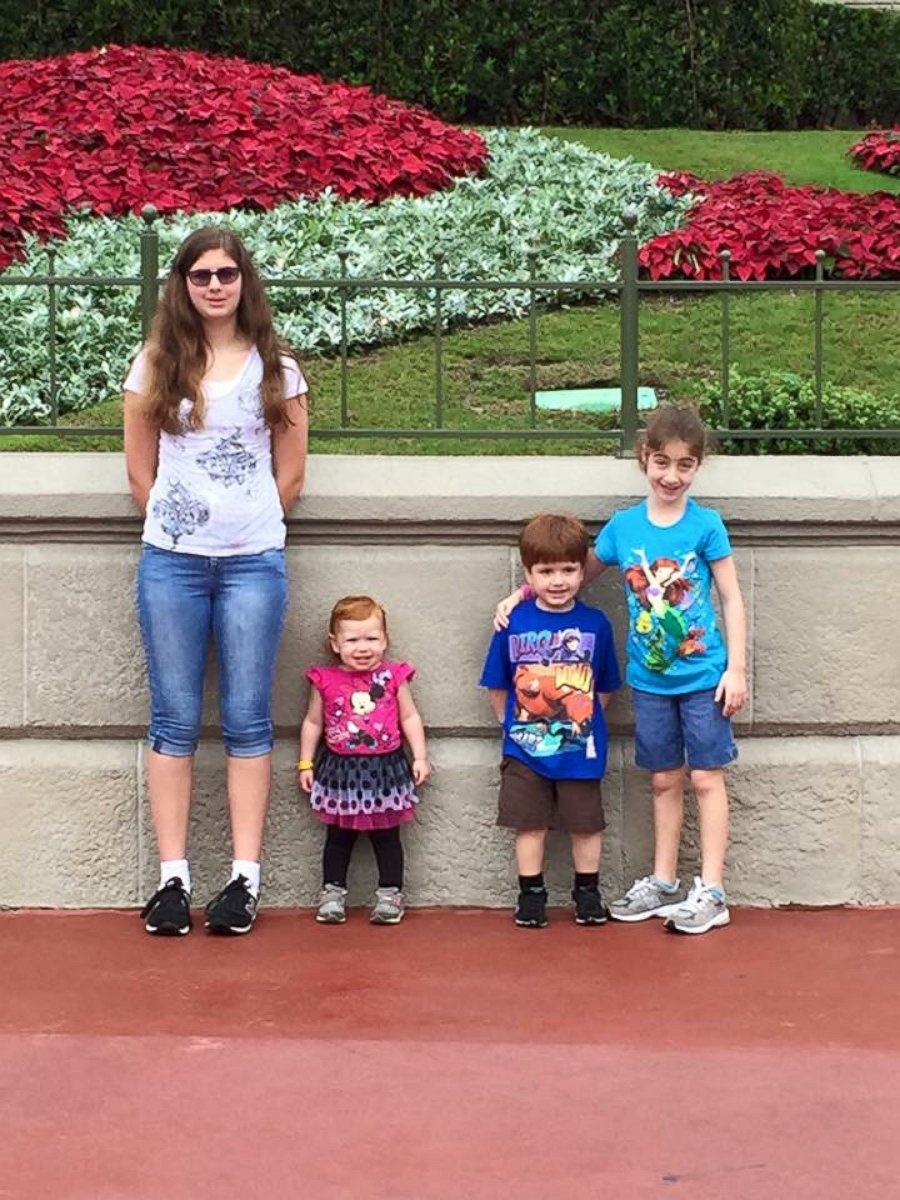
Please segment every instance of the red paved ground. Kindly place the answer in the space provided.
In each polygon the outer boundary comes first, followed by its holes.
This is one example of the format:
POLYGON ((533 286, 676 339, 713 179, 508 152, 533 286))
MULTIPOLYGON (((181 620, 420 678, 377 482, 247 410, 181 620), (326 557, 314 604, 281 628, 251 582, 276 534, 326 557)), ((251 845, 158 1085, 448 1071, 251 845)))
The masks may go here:
POLYGON ((740 911, 731 927, 697 939, 667 936, 657 923, 579 930, 560 912, 547 931, 516 930, 505 912, 414 911, 400 928, 372 929, 360 912, 343 928, 318 928, 307 913, 264 913, 252 937, 223 941, 195 932, 179 942, 148 938, 133 913, 5 914, 0 918, 5 984, 0 1002, 0 1196, 34 1200, 279 1199, 352 1200, 871 1200, 900 1198, 900 1122, 897 1115, 900 910, 801 912, 740 911))

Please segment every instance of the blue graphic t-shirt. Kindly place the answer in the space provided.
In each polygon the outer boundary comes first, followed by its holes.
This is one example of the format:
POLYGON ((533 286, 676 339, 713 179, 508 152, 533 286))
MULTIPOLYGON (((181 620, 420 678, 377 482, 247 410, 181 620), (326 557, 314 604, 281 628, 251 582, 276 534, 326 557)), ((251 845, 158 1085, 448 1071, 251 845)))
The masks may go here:
POLYGON ((538 774, 551 779, 600 779, 605 771, 608 738, 604 715, 595 693, 615 691, 621 683, 610 623, 604 613, 577 601, 571 610, 561 613, 542 611, 532 599, 512 611, 508 628, 493 635, 480 681, 482 687, 507 690, 508 695, 504 724, 503 753, 520 759, 538 774))
POLYGON ((682 694, 716 687, 726 666, 727 654, 711 602, 711 563, 733 553, 720 515, 688 498, 684 515, 673 525, 661 528, 648 519, 646 501, 615 514, 596 537, 595 551, 601 562, 621 567, 629 613, 626 679, 631 686, 644 691, 666 694, 682 694))

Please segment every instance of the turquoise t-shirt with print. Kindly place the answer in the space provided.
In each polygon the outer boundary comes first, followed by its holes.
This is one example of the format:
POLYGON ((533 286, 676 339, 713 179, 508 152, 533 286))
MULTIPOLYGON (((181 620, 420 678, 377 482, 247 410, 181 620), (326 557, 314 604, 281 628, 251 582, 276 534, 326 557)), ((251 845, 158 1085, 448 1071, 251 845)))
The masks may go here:
POLYGON ((682 694, 716 687, 726 666, 727 652, 711 601, 712 574, 709 564, 733 553, 721 515, 688 499, 683 516, 673 526, 658 526, 649 520, 646 501, 615 514, 598 534, 594 548, 600 562, 620 567, 624 578, 629 620, 626 679, 633 688, 661 694, 682 694))

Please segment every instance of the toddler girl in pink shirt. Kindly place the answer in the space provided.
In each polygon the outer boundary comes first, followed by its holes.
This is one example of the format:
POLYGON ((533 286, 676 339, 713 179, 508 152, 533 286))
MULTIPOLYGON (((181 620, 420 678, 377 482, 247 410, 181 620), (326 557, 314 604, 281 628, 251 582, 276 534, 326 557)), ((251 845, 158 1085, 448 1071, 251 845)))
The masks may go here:
POLYGON ((323 889, 315 918, 321 923, 336 924, 346 921, 347 873, 358 833, 365 832, 372 842, 380 877, 370 920, 376 924, 396 924, 404 917, 403 854, 399 825, 412 819, 418 799, 416 788, 427 780, 431 771, 427 756, 424 727, 408 686, 415 670, 409 663, 386 660, 388 643, 385 609, 369 596, 348 596, 336 602, 330 617, 328 642, 338 662, 308 668, 307 675, 311 685, 308 709, 301 727, 298 769, 300 788, 309 795, 314 813, 327 827, 323 861, 323 889), (403 748, 404 739, 408 742, 413 758, 411 767, 403 748), (325 745, 315 758, 323 733, 325 745))

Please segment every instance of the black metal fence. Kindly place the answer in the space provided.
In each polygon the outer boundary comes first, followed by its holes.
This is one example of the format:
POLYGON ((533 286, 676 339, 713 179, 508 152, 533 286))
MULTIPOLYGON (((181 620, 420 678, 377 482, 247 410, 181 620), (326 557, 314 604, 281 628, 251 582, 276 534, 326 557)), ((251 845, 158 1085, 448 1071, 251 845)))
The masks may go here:
MULTIPOLYGON (((888 439, 900 439, 899 428, 836 428, 823 426, 824 349, 823 344, 824 297, 829 293, 900 293, 900 280, 837 280, 824 278, 825 252, 817 253, 814 279, 781 281, 743 281, 730 278, 728 251, 722 253, 722 281, 697 281, 681 279, 653 280, 639 278, 635 214, 625 211, 618 279, 541 279, 537 274, 538 253, 529 254, 527 278, 500 280, 455 279, 445 274, 445 260, 437 255, 431 278, 388 279, 351 277, 346 270, 347 252, 339 253, 340 273, 337 278, 283 277, 266 279, 268 288, 332 289, 338 292, 340 320, 340 397, 338 425, 311 428, 311 436, 319 438, 405 438, 617 440, 620 454, 630 454, 639 425, 638 401, 641 297, 648 295, 719 295, 721 307, 721 427, 713 431, 717 438, 752 439, 888 439), (352 294, 375 290, 428 289, 433 295, 434 393, 431 423, 423 427, 361 427, 352 423, 348 392, 349 341, 346 303, 352 294), (445 422, 444 383, 444 340, 447 334, 443 305, 445 293, 455 290, 519 290, 527 294, 528 378, 525 428, 449 428, 445 422), (814 295, 812 328, 815 390, 814 424, 807 428, 748 429, 732 428, 729 389, 731 369, 731 298, 766 291, 814 295), (617 427, 584 427, 560 429, 538 421, 537 392, 538 317, 543 296, 602 295, 617 301, 619 314, 621 411, 617 427)), ((153 208, 146 208, 141 236, 139 276, 63 276, 54 272, 55 251, 49 249, 46 275, 0 275, 0 286, 38 287, 47 289, 50 415, 47 423, 36 425, 0 425, 0 434, 120 435, 122 428, 65 426, 59 423, 57 307, 60 288, 71 286, 135 288, 139 293, 142 331, 146 337, 159 296, 159 241, 153 208)))

